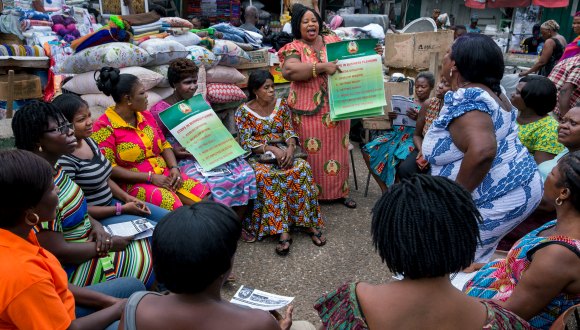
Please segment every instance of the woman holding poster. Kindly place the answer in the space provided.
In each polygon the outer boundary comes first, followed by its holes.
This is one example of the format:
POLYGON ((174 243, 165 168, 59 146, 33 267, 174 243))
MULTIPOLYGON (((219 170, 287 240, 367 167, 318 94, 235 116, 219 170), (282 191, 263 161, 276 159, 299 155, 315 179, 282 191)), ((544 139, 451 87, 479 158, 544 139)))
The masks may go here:
MULTIPOLYGON (((321 35, 322 27, 322 20, 315 10, 301 6, 294 5, 291 24, 295 40, 282 48, 278 53, 284 78, 292 82, 288 101, 288 105, 292 111, 294 128, 300 139, 301 145, 305 146, 308 153, 308 160, 311 165, 318 190, 318 200, 342 200, 345 206, 356 209, 356 202, 349 198, 349 188, 348 184, 349 170, 349 141, 350 119, 336 122, 330 120, 328 96, 328 75, 333 75, 338 69, 337 61, 327 62, 325 44, 341 41, 336 35, 321 35)), ((382 55, 382 48, 377 47, 377 51, 382 55)))

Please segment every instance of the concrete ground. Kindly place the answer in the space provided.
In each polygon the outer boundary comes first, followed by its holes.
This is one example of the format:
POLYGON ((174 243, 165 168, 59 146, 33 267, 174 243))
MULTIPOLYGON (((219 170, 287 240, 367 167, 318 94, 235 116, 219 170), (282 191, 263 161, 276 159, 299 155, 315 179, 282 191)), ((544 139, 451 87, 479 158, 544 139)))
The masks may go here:
POLYGON ((370 233, 371 210, 380 195, 380 189, 371 177, 368 196, 364 197, 365 184, 368 171, 364 163, 357 143, 352 143, 356 146, 353 151, 358 181, 358 190, 354 190, 354 182, 352 171, 350 176, 351 196, 358 204, 357 209, 348 209, 340 203, 322 203, 321 210, 327 226, 324 230, 328 243, 322 247, 314 246, 307 234, 299 232, 292 233, 293 241, 290 254, 282 258, 275 253, 277 239, 269 238, 253 243, 245 243, 240 241, 236 255, 234 273, 237 279, 235 283, 225 285, 222 298, 229 300, 242 284, 271 293, 294 297, 294 320, 307 320, 318 326, 320 321, 313 305, 320 296, 338 287, 345 282, 358 281, 365 281, 373 283, 384 283, 392 280, 391 274, 373 248, 370 233))

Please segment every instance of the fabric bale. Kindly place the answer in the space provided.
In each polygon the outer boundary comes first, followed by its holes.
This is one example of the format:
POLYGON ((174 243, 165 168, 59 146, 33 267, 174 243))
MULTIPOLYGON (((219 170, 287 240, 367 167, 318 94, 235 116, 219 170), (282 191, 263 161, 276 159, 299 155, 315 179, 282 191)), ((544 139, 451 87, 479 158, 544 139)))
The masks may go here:
POLYGON ((208 69, 213 67, 217 65, 222 57, 214 55, 214 53, 203 47, 199 46, 190 46, 185 48, 189 51, 187 58, 191 60, 199 67, 203 66, 208 69))
MULTIPOLYGON (((116 104, 115 103, 112 97, 101 93, 95 94, 89 94, 81 95, 80 97, 87 102, 89 108, 95 107, 106 108, 111 106, 116 104)), ((146 110, 147 110, 157 103, 163 99, 156 93, 151 91, 147 91, 148 105, 146 110)))
POLYGON ((179 17, 164 17, 160 19, 165 23, 172 27, 181 27, 191 29, 193 29, 193 24, 187 20, 179 17))
POLYGON ((250 56, 240 47, 233 42, 225 40, 216 40, 214 46, 212 50, 216 56, 221 56, 220 65, 231 66, 235 66, 247 63, 251 60, 250 56))
POLYGON ((146 50, 149 54, 151 58, 149 65, 158 65, 167 64, 171 61, 178 58, 185 58, 189 53, 183 45, 178 42, 173 40, 159 39, 150 39, 140 44, 140 47, 146 50))
POLYGON ((129 43, 115 42, 86 49, 71 56, 65 58, 61 65, 56 67, 55 73, 67 73, 78 74, 92 71, 96 71, 106 66, 120 68, 136 66, 142 66, 150 62, 151 58, 148 52, 141 48, 129 43))
MULTIPOLYGON (((94 77, 96 71, 89 72, 76 75, 74 77, 64 84, 62 88, 77 94, 83 95, 86 94, 96 94, 100 93, 96 85, 94 77)), ((144 85, 145 90, 149 90, 156 86, 165 79, 161 74, 141 67, 129 67, 120 69, 121 74, 131 74, 138 77, 140 81, 144 85)))
POLYGON ((236 69, 231 67, 223 66, 219 65, 215 67, 207 70, 206 77, 208 83, 223 83, 236 84, 245 81, 245 76, 236 69))
POLYGON ((191 46, 199 44, 201 42, 201 38, 196 34, 191 32, 185 32, 187 33, 167 37, 165 40, 173 40, 177 42, 178 42, 184 46, 191 46))
POLYGON ((237 86, 233 84, 215 83, 207 83, 207 98, 210 103, 226 103, 240 101, 246 99, 245 93, 237 86))
POLYGON ((150 70, 161 75, 164 78, 155 86, 158 87, 170 87, 170 85, 167 78, 167 74, 169 66, 168 64, 163 64, 165 65, 154 66, 148 67, 146 68, 150 70))

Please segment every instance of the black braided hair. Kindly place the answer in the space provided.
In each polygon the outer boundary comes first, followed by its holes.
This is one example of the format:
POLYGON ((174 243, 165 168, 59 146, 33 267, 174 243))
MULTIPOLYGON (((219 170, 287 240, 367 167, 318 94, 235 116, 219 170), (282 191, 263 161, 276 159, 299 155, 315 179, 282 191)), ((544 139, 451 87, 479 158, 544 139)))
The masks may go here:
POLYGON ((12 121, 12 128, 15 139, 15 147, 22 150, 34 151, 38 150, 38 144, 45 130, 48 128, 49 120, 54 120, 59 126, 67 122, 63 115, 53 104, 41 101, 32 101, 22 107, 16 112, 12 121))
POLYGON ((557 183, 560 187, 564 186, 570 190, 572 205, 577 209, 575 210, 580 210, 580 151, 576 151, 570 153, 562 158, 561 159, 558 164, 559 169, 560 173, 560 182, 557 183))
POLYGON ((99 72, 98 76, 95 77, 98 89, 106 95, 112 97, 116 103, 121 103, 123 96, 130 95, 134 87, 139 81, 137 77, 131 74, 121 74, 119 69, 110 67, 103 67, 99 72))
POLYGON ((79 109, 81 109, 84 104, 88 109, 88 103, 79 96, 75 94, 70 93, 68 94, 62 94, 56 97, 52 102, 52 103, 64 116, 71 124, 75 115, 79 109))
POLYGON ((371 231, 374 247, 392 272, 403 275, 407 278, 414 279, 439 277, 456 272, 467 267, 473 262, 477 246, 480 241, 478 223, 483 220, 472 199, 471 194, 455 182, 443 177, 423 175, 415 175, 390 187, 374 206, 371 231))
POLYGON ((504 67, 505 69, 503 54, 498 45, 488 36, 476 33, 469 33, 457 39, 453 44, 451 48, 451 59, 455 61, 455 65, 463 78, 472 83, 479 83, 486 86, 499 96, 501 92, 500 82, 504 74, 504 67))

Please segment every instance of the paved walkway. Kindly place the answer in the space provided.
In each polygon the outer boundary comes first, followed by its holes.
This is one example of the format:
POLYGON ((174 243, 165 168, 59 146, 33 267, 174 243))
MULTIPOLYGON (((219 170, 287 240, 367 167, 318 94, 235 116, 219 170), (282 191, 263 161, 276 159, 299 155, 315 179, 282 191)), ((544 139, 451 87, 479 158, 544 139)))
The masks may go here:
POLYGON ((325 234, 328 242, 323 248, 313 245, 308 234, 297 232, 292 235, 294 241, 289 256, 279 257, 274 251, 278 240, 268 238, 254 243, 240 243, 237 251, 234 270, 237 280, 235 284, 226 284, 223 294, 224 299, 230 299, 240 285, 246 285, 269 292, 282 295, 294 296, 294 320, 308 320, 318 326, 320 322, 316 312, 312 307, 318 297, 348 281, 367 281, 373 283, 383 283, 391 280, 391 275, 372 246, 370 234, 370 211, 381 194, 378 186, 371 177, 368 197, 363 197, 366 178, 368 173, 357 144, 355 144, 354 155, 359 187, 358 191, 354 189, 354 182, 351 169, 350 183, 352 190, 351 196, 358 202, 357 209, 349 209, 339 203, 329 204, 322 204, 321 208, 326 224, 325 234))

